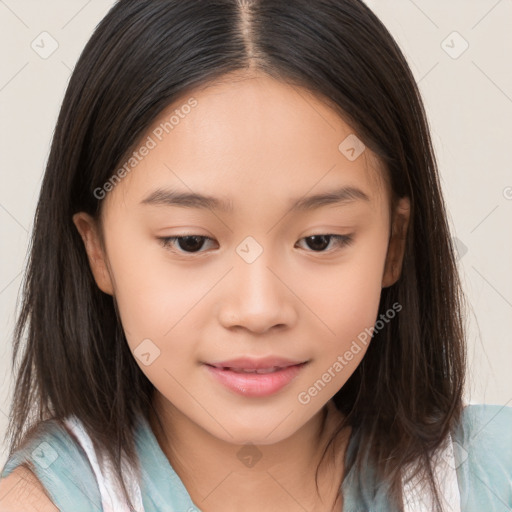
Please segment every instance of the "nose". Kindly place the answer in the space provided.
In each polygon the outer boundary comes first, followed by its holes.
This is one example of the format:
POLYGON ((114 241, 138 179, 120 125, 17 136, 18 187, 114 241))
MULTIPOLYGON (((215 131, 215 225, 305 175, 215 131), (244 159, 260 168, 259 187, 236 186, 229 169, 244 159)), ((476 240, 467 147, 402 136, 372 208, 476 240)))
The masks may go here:
POLYGON ((295 297, 287 280, 263 252, 255 261, 249 263, 241 259, 235 259, 234 267, 227 277, 228 281, 223 290, 218 313, 220 323, 227 329, 242 328, 258 334, 262 334, 272 329, 283 329, 292 327, 297 318, 294 302, 295 297))

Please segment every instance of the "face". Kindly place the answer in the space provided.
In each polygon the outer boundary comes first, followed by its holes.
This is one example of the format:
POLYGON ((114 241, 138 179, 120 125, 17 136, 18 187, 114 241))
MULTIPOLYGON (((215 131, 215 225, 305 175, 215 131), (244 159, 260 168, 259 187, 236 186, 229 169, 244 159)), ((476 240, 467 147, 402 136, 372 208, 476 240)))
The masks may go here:
MULTIPOLYGON (((310 93, 263 76, 221 83, 196 91, 165 110, 140 141, 136 167, 127 166, 116 186, 106 185, 101 221, 105 245, 101 246, 95 222, 83 212, 74 216, 74 222, 83 237, 96 283, 104 292, 115 295, 127 340, 138 364, 157 390, 158 396, 174 414, 225 441, 237 444, 272 444, 290 436, 313 418, 345 383, 365 355, 369 340, 361 341, 376 321, 381 290, 397 280, 403 250, 398 239, 390 238, 390 223, 395 220, 383 171, 369 149, 359 146, 353 130, 333 111, 310 93), (302 363, 261 376, 208 366, 238 358, 281 358, 285 361, 274 366, 302 363), (216 199, 205 205, 195 199, 174 203, 177 194, 200 194, 216 199), (338 200, 307 201, 311 196, 339 193, 338 200)), ((396 217, 404 224, 408 205, 402 201, 396 217)), ((232 363, 231 368, 242 368, 244 363, 232 363)))

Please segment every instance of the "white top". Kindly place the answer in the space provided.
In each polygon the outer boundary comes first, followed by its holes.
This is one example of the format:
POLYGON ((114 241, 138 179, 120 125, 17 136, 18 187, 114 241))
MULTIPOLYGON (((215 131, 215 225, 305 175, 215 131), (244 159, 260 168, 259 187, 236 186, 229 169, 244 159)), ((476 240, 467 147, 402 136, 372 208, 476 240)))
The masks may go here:
MULTIPOLYGON (((101 497, 103 512, 128 512, 129 508, 124 498, 120 488, 113 477, 113 473, 109 461, 101 461, 101 468, 91 439, 85 430, 80 420, 74 416, 64 419, 67 426, 77 438, 85 452, 93 469, 98 485, 101 497)), ((122 465, 128 492, 135 508, 137 512, 144 512, 144 510, 140 488, 134 473, 130 466, 123 457, 122 465)))
MULTIPOLYGON (((454 455, 454 447, 451 435, 449 436, 447 447, 439 452, 437 462, 435 466, 435 477, 443 507, 443 512, 461 512, 460 504, 461 500, 456 471, 456 465, 454 455)), ((434 508, 434 501, 429 489, 426 490, 422 488, 425 484, 420 481, 418 477, 412 480, 406 481, 412 473, 411 468, 406 472, 406 478, 403 479, 404 507, 404 512, 431 512, 434 508)))

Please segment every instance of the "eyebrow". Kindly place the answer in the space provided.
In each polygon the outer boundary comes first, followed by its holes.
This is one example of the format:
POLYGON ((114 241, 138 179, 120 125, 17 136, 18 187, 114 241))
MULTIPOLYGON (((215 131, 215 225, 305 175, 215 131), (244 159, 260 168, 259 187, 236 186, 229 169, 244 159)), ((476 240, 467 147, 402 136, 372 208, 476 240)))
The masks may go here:
MULTIPOLYGON (((159 206, 175 206, 188 208, 207 209, 228 212, 233 212, 233 203, 231 200, 223 199, 197 193, 184 192, 176 190, 159 188, 150 193, 140 204, 145 204, 159 206)), ((325 206, 337 204, 344 204, 358 200, 370 202, 370 197, 360 189, 352 186, 346 186, 326 192, 291 200, 288 206, 291 211, 298 212, 316 209, 325 206)))

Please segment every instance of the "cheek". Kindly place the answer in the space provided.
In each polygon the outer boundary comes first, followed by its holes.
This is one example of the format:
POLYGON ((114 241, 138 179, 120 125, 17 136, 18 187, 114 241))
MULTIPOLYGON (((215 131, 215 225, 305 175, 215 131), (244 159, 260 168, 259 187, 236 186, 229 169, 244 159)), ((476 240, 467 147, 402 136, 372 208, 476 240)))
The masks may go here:
POLYGON ((114 263, 114 254, 111 259, 116 278, 116 287, 115 292, 121 320, 128 345, 142 371, 157 389, 165 390, 175 398, 180 395, 180 385, 176 383, 183 381, 184 360, 194 364, 198 340, 196 334, 198 305, 199 299, 206 294, 211 286, 203 273, 202 278, 193 272, 185 272, 181 269, 149 254, 144 257, 138 257, 145 252, 139 248, 138 252, 119 254, 114 263))
POLYGON ((307 297, 308 304, 313 312, 324 321, 326 335, 330 332, 333 339, 347 339, 347 335, 352 336, 365 328, 373 325, 377 316, 382 287, 382 279, 387 246, 387 240, 381 236, 372 237, 368 236, 359 245, 354 247, 338 265, 326 265, 322 266, 313 264, 309 269, 303 269, 300 275, 304 276, 300 283, 298 296, 307 297))
POLYGON ((145 338, 154 339, 156 343, 167 335, 170 336, 180 325, 180 320, 192 309, 208 283, 194 272, 188 272, 178 265, 170 263, 164 248, 159 245, 159 241, 127 236, 121 230, 111 235, 108 251, 111 269, 114 279, 114 291, 126 337, 132 350, 145 338))

